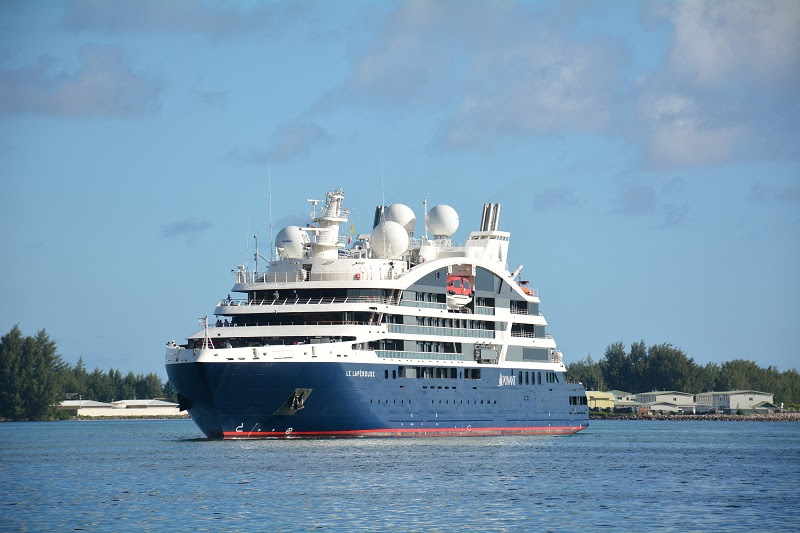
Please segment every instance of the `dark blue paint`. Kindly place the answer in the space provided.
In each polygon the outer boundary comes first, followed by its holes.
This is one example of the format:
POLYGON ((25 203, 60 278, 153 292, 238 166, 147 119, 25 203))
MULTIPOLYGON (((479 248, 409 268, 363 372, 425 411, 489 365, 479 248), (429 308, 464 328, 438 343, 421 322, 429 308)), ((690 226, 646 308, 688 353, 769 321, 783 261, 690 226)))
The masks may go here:
POLYGON ((286 434, 287 430, 295 435, 306 433, 324 435, 329 433, 358 431, 460 428, 479 430, 483 428, 579 428, 588 425, 587 407, 570 405, 570 396, 584 396, 583 385, 559 383, 544 383, 540 385, 500 385, 500 375, 519 377, 516 370, 481 366, 481 380, 457 379, 392 378, 397 365, 354 364, 350 363, 241 362, 222 363, 172 364, 167 367, 170 381, 181 396, 190 402, 189 415, 208 437, 218 438, 229 432, 286 434), (302 409, 292 414, 275 414, 287 401, 296 389, 311 389, 302 409))

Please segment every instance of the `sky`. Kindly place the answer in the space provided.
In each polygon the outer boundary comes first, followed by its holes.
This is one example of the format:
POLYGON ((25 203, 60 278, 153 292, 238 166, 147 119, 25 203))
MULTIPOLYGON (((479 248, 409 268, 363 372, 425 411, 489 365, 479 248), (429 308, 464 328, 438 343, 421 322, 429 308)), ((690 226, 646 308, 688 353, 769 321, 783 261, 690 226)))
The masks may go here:
POLYGON ((401 202, 413 208, 421 227, 424 205, 450 204, 460 215, 456 242, 478 229, 483 202, 501 202, 500 229, 511 232, 509 265, 540 292, 542 311, 567 364, 589 356, 597 361, 611 342, 671 343, 700 364, 743 358, 784 371, 800 364, 800 1, 581 2, 430 1, 396 2, 325 1, 217 2, 174 0, 29 2, 0 0, 0 335, 18 325, 26 336, 45 328, 67 363, 165 376, 163 351, 168 340, 182 341, 231 289, 236 265, 252 265, 257 235, 261 254, 269 255, 270 229, 308 222, 308 198, 324 199, 325 192, 341 186, 357 233, 370 231, 375 205, 401 202))

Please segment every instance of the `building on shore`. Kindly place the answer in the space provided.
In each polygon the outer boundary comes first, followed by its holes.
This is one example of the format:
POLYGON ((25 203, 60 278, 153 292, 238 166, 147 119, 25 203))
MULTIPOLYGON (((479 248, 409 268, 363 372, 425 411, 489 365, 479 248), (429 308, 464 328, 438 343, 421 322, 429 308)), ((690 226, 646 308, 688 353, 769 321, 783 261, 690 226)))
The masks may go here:
POLYGON ((108 403, 89 400, 67 400, 60 403, 58 409, 66 412, 72 416, 105 417, 153 417, 176 416, 182 415, 178 408, 178 404, 159 400, 151 399, 147 400, 124 400, 108 403))
POLYGON ((745 414, 760 414, 771 413, 778 409, 773 403, 774 394, 764 392, 749 390, 731 390, 733 391, 712 392, 700 393, 696 397, 698 412, 714 412, 730 414, 739 412, 740 411, 745 414))
POLYGON ((636 394, 636 402, 643 408, 651 412, 674 413, 696 413, 696 407, 695 399, 693 394, 677 391, 653 391, 649 392, 641 393, 636 394))
POLYGON ((586 391, 587 404, 590 410, 613 409, 615 406, 615 396, 609 392, 595 391, 586 391))
POLYGON ((591 410, 612 409, 623 412, 689 414, 717 413, 732 414, 770 414, 780 410, 774 403, 773 394, 751 390, 737 390, 717 392, 708 392, 695 395, 678 391, 653 391, 634 394, 618 390, 603 391, 586 391, 589 406, 591 410))

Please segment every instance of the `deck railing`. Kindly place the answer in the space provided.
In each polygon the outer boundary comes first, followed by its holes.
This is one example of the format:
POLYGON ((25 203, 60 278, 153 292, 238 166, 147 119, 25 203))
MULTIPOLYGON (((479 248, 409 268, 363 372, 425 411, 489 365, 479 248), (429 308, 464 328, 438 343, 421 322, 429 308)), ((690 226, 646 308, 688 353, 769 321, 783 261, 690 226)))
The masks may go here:
POLYGON ((511 330, 511 337, 533 338, 537 338, 552 339, 552 334, 547 334, 543 337, 539 337, 533 332, 521 331, 517 331, 511 330))
POLYGON ((393 298, 362 296, 338 297, 319 297, 309 298, 281 297, 279 293, 278 298, 253 300, 241 299, 223 299, 216 305, 233 307, 246 306, 275 306, 298 305, 340 304, 347 303, 371 303, 393 305, 397 305, 397 299, 393 298))
POLYGON ((430 326, 405 325, 395 324, 389 324, 389 333, 396 333, 426 335, 432 335, 458 337, 479 338, 495 338, 495 330, 488 330, 430 326))

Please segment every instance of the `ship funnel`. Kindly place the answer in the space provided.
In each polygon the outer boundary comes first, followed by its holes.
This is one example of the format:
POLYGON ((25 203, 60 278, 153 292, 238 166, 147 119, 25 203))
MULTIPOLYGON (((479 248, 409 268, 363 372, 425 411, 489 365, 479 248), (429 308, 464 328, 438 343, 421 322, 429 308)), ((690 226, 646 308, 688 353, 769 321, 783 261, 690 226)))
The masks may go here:
POLYGON ((501 204, 485 203, 483 207, 483 212, 481 222, 480 231, 498 231, 500 208, 501 204))

